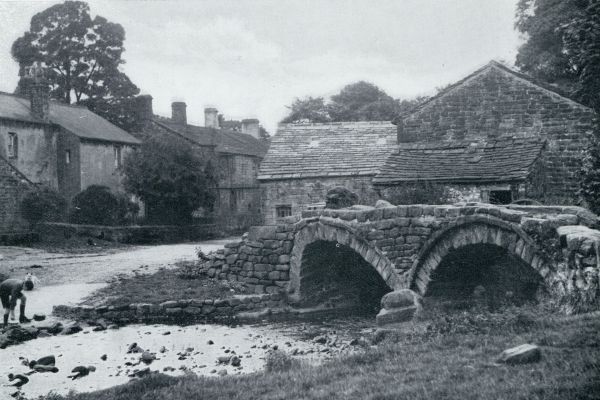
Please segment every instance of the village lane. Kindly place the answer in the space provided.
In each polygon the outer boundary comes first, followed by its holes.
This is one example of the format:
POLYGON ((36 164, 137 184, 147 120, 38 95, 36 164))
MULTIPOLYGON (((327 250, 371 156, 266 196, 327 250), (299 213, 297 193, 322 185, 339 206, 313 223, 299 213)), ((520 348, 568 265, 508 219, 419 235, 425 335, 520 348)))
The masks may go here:
POLYGON ((40 280, 35 289, 28 298, 28 309, 35 313, 51 314, 53 306, 61 304, 73 305, 79 303, 82 299, 101 287, 118 275, 140 273, 152 273, 161 268, 169 268, 182 261, 189 261, 197 259, 196 251, 199 247, 205 253, 222 248, 225 243, 236 239, 230 238, 190 243, 147 246, 136 246, 106 251, 101 253, 93 252, 80 254, 52 253, 37 249, 20 247, 0 246, 0 274, 23 279, 29 272, 40 280))

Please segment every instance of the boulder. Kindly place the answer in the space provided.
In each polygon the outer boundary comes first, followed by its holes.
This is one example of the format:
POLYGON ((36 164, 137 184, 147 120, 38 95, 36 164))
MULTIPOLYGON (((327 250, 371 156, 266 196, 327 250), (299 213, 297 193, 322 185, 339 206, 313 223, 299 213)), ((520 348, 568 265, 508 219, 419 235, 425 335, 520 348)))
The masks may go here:
POLYGON ((42 321, 46 319, 46 316, 43 314, 34 314, 33 316, 33 320, 36 321, 42 321))
POLYGON ((420 296, 413 291, 409 289, 402 289, 385 294, 382 299, 381 304, 382 308, 387 309, 391 309, 407 307, 416 306, 420 303, 421 299, 420 296))
POLYGON ((382 199, 376 201, 375 208, 381 208, 394 207, 394 205, 389 202, 385 200, 380 200, 382 199))
POLYGON ((539 347, 535 345, 529 344, 524 344, 503 351, 499 358, 497 362, 509 364, 521 364, 537 362, 541 359, 541 351, 539 347))
POLYGON ((383 326, 391 324, 401 323, 409 321, 413 319, 418 310, 418 306, 411 306, 407 307, 398 308, 390 309, 382 309, 376 317, 376 321, 378 326, 383 326))
POLYGON ((83 329, 78 323, 74 323, 64 328, 62 332, 65 335, 69 335, 77 333, 82 331, 83 329))
POLYGON ((37 328, 41 331, 46 331, 51 334, 57 334, 63 331, 63 324, 59 322, 55 323, 46 325, 42 325, 37 328))
POLYGON ((239 367, 241 363, 241 359, 239 357, 235 356, 233 356, 230 361, 231 365, 235 367, 239 367))
POLYGON ((149 364, 153 362, 156 358, 155 355, 147 351, 144 351, 141 356, 140 359, 143 363, 149 364))
POLYGON ((219 364, 229 364, 232 357, 230 356, 219 356, 217 360, 219 364))

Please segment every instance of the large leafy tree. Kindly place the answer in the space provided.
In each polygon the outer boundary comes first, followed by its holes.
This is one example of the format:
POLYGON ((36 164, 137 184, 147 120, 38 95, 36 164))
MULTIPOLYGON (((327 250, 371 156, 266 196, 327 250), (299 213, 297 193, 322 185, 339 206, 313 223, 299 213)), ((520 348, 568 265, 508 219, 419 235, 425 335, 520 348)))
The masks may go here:
MULTIPOLYGON (((600 0, 520 0, 518 4, 516 27, 526 35, 527 40, 521 47, 517 56, 517 66, 527 73, 559 86, 580 102, 600 112, 600 0)), ((580 193, 592 211, 600 213, 600 144, 598 135, 599 129, 596 125, 596 134, 583 161, 580 193)))
POLYGON ((45 68, 51 91, 51 96, 67 103, 78 103, 87 105, 91 110, 97 112, 123 128, 130 128, 129 110, 133 96, 139 93, 139 90, 119 68, 124 62, 122 58, 124 47, 125 31, 120 24, 113 23, 100 16, 91 17, 88 3, 78 1, 68 1, 48 8, 32 17, 29 30, 12 44, 12 56, 19 63, 22 77, 16 91, 22 93, 27 90, 27 80, 23 78, 23 70, 35 63, 40 63, 45 68))
POLYGON ((325 101, 323 97, 308 97, 303 99, 296 98, 292 104, 287 107, 291 112, 282 120, 283 123, 304 122, 329 122, 331 121, 325 101))
POLYGON ((391 120, 398 115, 411 109, 423 99, 401 101, 393 98, 374 84, 362 81, 345 86, 339 93, 334 95, 327 101, 322 97, 308 97, 304 99, 297 99, 289 107, 290 114, 281 121, 285 123, 298 122, 325 122, 391 120))
POLYGON ((185 223, 191 220, 192 212, 200 208, 211 209, 214 201, 215 173, 210 160, 203 159, 201 153, 184 139, 173 135, 161 134, 155 134, 146 138, 138 150, 129 154, 125 158, 123 166, 125 188, 130 192, 140 197, 146 205, 149 220, 162 223, 185 223))
POLYGON ((516 59, 516 64, 522 71, 540 79, 558 86, 581 102, 600 111, 600 30, 600 0, 519 0, 516 15, 516 28, 525 35, 526 41, 519 49, 516 59))

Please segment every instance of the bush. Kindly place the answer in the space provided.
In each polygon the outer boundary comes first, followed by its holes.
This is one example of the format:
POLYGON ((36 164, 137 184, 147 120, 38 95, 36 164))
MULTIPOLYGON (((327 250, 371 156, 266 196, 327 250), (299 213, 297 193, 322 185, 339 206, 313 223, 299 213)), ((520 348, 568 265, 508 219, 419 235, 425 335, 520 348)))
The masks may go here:
POLYGON ((71 215, 71 221, 75 223, 98 225, 118 225, 126 223, 136 214, 139 209, 138 205, 132 202, 123 194, 113 194, 107 186, 92 185, 74 197, 72 204, 73 208, 71 215))
POLYGON ((326 197, 326 208, 331 209, 338 209, 350 207, 358 203, 358 195, 343 187, 335 187, 327 192, 326 197))
POLYGON ((20 207, 23 218, 27 220, 32 226, 40 222, 47 221, 61 221, 64 219, 67 203, 66 199, 59 194, 55 189, 43 186, 31 190, 26 193, 21 201, 20 207))

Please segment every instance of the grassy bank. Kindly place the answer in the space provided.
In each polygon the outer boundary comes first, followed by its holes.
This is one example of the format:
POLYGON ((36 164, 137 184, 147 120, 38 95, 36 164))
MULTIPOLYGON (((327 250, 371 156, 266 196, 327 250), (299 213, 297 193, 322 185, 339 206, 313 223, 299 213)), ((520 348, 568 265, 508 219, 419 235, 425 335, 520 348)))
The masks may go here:
POLYGON ((432 314, 426 320, 407 325, 403 331, 378 343, 376 347, 367 348, 364 353, 337 359, 317 367, 295 365, 290 371, 266 372, 243 376, 212 378, 189 376, 178 378, 156 375, 118 387, 93 393, 67 396, 49 396, 47 400, 98 400, 102 399, 127 400, 250 399, 477 399, 600 399, 600 316, 596 314, 572 317, 563 317, 547 314, 542 309, 519 310, 511 308, 501 313, 491 314, 486 312, 460 311, 432 314), (539 363, 511 366, 494 363, 501 350, 523 343, 535 343, 542 347, 542 359, 539 363))
POLYGON ((218 299, 227 298, 237 293, 241 293, 241 286, 231 282, 223 282, 211 279, 189 279, 182 270, 184 262, 177 267, 170 269, 163 269, 151 274, 125 275, 117 278, 107 286, 95 292, 85 300, 84 304, 103 305, 113 305, 117 306, 135 303, 145 303, 158 304, 166 301, 192 299, 218 299))

